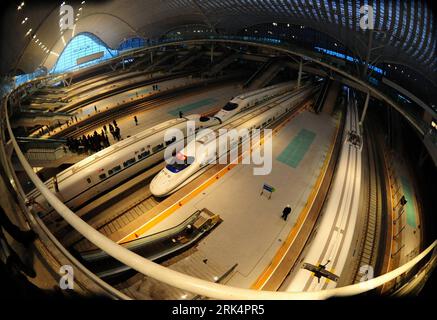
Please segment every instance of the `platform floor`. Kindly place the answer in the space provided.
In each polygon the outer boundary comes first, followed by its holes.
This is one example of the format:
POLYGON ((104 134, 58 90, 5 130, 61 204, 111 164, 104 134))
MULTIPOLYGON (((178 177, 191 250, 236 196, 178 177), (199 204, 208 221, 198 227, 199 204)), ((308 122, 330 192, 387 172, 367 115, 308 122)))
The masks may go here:
POLYGON ((207 208, 212 212, 221 216, 223 222, 198 244, 197 249, 199 253, 220 268, 226 270, 238 263, 237 269, 226 283, 238 287, 250 287, 256 279, 272 260, 283 240, 287 237, 306 201, 318 177, 325 157, 329 149, 332 135, 335 129, 335 124, 332 118, 324 114, 316 115, 308 111, 304 111, 283 127, 273 138, 273 164, 272 172, 266 176, 253 176, 253 169, 256 165, 238 165, 204 191, 164 220, 149 230, 144 234, 151 234, 175 225, 181 222, 198 209, 207 208), (303 158, 295 168, 278 160, 279 156, 299 134, 303 129, 314 133, 314 140, 303 154, 303 158), (264 182, 276 189, 269 201, 267 194, 259 196, 264 182), (292 206, 292 211, 286 222, 281 218, 282 210, 288 203, 292 206))
MULTIPOLYGON (((343 270, 349 268, 347 263, 351 246, 356 245, 351 242, 354 234, 358 215, 361 185, 361 150, 346 142, 346 135, 344 135, 340 156, 333 182, 315 229, 303 252, 299 258, 299 262, 295 265, 281 287, 281 291, 297 292, 308 291, 316 291, 337 286, 336 282, 323 278, 319 280, 309 271, 301 268, 301 263, 305 262, 316 266, 328 263, 325 268, 341 278, 343 270)), ((358 115, 355 108, 350 106, 347 113, 345 133, 356 129, 358 125, 358 115)))
POLYGON ((393 227, 393 234, 395 237, 392 250, 394 255, 391 260, 391 269, 404 264, 412 259, 419 254, 420 250, 421 236, 421 220, 415 187, 415 183, 408 168, 408 164, 400 155, 396 155, 392 158, 392 167, 394 175, 392 177, 396 178, 396 187, 398 189, 393 205, 395 209, 394 219, 398 219, 393 227), (407 202, 403 208, 398 202, 403 194, 407 202))

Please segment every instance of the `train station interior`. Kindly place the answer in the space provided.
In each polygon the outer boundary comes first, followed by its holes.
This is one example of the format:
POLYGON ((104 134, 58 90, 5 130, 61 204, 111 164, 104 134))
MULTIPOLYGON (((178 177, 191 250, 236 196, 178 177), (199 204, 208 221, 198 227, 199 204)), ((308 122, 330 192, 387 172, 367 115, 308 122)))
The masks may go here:
POLYGON ((12 298, 148 300, 317 300, 341 297, 420 297, 432 291, 437 257, 437 95, 436 14, 432 1, 346 0, 180 0, 36 1, 9 1, 2 13, 0 140, 0 275, 12 298))

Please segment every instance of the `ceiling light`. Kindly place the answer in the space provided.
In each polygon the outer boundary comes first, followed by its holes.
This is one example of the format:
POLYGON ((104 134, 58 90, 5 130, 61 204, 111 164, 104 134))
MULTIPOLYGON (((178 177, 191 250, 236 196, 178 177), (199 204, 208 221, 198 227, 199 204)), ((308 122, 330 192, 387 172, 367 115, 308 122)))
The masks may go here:
POLYGON ((30 28, 26 34, 25 36, 27 36, 32 32, 32 28, 30 28))

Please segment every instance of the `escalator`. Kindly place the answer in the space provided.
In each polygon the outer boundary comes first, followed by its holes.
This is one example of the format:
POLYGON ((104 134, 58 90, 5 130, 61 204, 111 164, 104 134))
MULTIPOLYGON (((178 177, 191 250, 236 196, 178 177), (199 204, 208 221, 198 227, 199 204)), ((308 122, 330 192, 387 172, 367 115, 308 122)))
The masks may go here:
MULTIPOLYGON (((121 245, 130 250, 143 257, 153 261, 162 261, 196 244, 222 221, 220 217, 212 213, 208 209, 198 210, 184 221, 177 226, 121 244, 121 245)), ((112 257, 102 250, 98 249, 79 253, 79 257, 88 268, 100 277, 110 279, 115 277, 131 269, 130 268, 112 257)))

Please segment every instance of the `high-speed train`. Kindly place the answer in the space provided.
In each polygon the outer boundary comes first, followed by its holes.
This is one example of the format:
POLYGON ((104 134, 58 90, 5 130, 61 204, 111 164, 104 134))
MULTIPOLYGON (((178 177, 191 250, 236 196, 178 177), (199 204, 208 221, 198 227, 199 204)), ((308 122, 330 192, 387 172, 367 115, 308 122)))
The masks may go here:
POLYGON ((220 123, 224 123, 238 113, 252 107, 269 99, 275 96, 285 93, 285 92, 293 90, 296 84, 296 81, 290 81, 270 86, 243 94, 237 96, 227 103, 218 113, 213 116, 213 118, 217 119, 220 123))
MULTIPOLYGON (((169 141, 164 141, 166 131, 171 128, 180 129, 186 137, 194 134, 199 122, 200 115, 192 115, 185 117, 166 121, 112 145, 82 160, 45 182, 46 186, 54 192, 60 200, 64 202, 70 209, 76 209, 91 199, 108 190, 154 164, 163 160, 165 148, 170 144, 176 142, 176 137, 169 141), (195 121, 195 127, 187 126, 187 121, 195 121)), ((38 213, 43 217, 54 210, 36 188, 27 195, 34 213, 38 213)))
MULTIPOLYGON (((186 147, 179 151, 169 164, 155 176, 150 185, 150 190, 153 195, 159 197, 166 196, 174 192, 198 176, 202 171, 202 169, 218 159, 227 156, 227 151, 234 147, 239 141, 232 141, 228 138, 224 139, 219 139, 214 131, 201 135, 206 130, 202 130, 198 132, 197 138, 189 143, 186 147), (227 146, 222 145, 220 144, 227 144, 227 146)), ((287 94, 277 100, 273 106, 266 108, 264 112, 250 118, 251 110, 244 113, 248 120, 232 128, 240 132, 241 129, 247 129, 246 133, 240 137, 240 142, 243 142, 250 138, 250 133, 252 129, 261 129, 271 125, 298 105, 312 93, 314 92, 314 87, 312 86, 300 90, 296 93, 287 94)))

